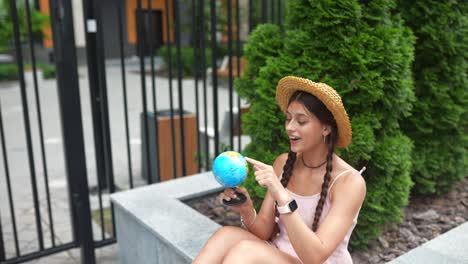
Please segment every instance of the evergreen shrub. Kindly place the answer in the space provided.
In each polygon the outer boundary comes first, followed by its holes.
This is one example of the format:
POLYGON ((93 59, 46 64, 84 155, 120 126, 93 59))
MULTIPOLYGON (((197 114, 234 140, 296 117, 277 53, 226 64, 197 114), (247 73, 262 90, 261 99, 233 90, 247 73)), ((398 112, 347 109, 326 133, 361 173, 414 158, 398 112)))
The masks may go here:
POLYGON ((417 39, 415 50, 415 61, 413 65, 413 73, 415 81, 415 94, 418 99, 415 103, 412 115, 403 125, 404 131, 414 142, 412 178, 415 183, 414 193, 419 194, 441 193, 445 192, 456 182, 467 176, 468 164, 468 158, 467 154, 468 140, 467 132, 468 122, 467 112, 468 108, 468 81, 467 77, 468 69, 468 5, 466 1, 441 1, 427 0, 421 1, 399 0, 399 7, 407 24, 413 31, 417 39))
MULTIPOLYGON (((283 30, 274 25, 261 25, 254 30, 244 48, 244 54, 249 62, 242 78, 235 81, 238 94, 249 102, 251 111, 243 117, 243 130, 252 137, 252 143, 245 148, 244 154, 271 164, 278 155, 288 151, 289 146, 284 126, 284 116, 276 105, 275 98, 276 85, 280 78, 290 74, 329 84, 340 93, 352 122, 353 132, 353 143, 345 150, 338 150, 338 154, 357 169, 366 166, 368 170, 363 174, 367 184, 367 194, 351 243, 354 248, 364 248, 370 239, 377 237, 381 229, 386 223, 399 221, 402 217, 401 208, 407 204, 412 181, 410 177, 412 141, 400 131, 399 122, 409 114, 414 99, 412 78, 410 66, 413 58, 413 48, 414 38, 410 30, 404 26, 401 18, 395 11, 396 3, 390 0, 368 1, 364 4, 357 1, 345 0, 330 1, 320 0, 310 1, 289 1, 288 12, 283 30)), ((254 182, 254 177, 248 177, 245 184, 257 203, 264 197, 265 191, 254 182)))

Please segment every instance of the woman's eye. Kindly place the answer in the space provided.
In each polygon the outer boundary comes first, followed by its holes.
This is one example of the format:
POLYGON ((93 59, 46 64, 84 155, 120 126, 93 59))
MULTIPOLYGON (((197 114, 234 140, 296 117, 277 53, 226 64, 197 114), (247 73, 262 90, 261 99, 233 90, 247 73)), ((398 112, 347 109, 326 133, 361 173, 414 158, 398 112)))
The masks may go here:
POLYGON ((302 126, 303 125, 307 122, 302 121, 298 121, 298 124, 302 126))

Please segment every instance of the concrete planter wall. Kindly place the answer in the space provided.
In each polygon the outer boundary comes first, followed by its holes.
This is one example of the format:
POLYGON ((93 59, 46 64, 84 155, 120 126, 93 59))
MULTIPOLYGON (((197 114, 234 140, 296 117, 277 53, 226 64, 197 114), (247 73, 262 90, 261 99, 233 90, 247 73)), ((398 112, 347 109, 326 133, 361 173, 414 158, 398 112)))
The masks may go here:
POLYGON ((145 263, 191 263, 208 239, 221 226, 182 202, 184 201, 205 196, 222 190, 221 186, 216 182, 210 172, 195 175, 114 194, 111 197, 115 212, 115 219, 117 240, 119 259, 121 263, 130 263, 134 264, 145 263))

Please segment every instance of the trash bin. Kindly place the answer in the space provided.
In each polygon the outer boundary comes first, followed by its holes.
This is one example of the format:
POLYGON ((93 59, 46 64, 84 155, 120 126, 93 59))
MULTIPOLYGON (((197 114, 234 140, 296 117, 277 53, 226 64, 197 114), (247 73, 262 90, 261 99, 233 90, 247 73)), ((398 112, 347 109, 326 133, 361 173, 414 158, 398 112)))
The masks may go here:
POLYGON ((148 175, 148 168, 146 154, 148 144, 149 150, 149 165, 152 173, 151 182, 157 182, 164 181, 178 177, 190 175, 198 173, 198 165, 195 156, 197 152, 197 132, 196 115, 188 111, 184 110, 183 114, 184 134, 184 140, 185 152, 183 156, 181 154, 181 146, 179 109, 173 109, 174 131, 174 136, 171 130, 171 121, 170 110, 163 110, 157 111, 157 121, 154 112, 147 112, 146 117, 148 124, 148 138, 145 137, 145 127, 144 120, 145 116, 141 113, 140 117, 142 146, 141 144, 142 176, 144 179, 149 180, 148 175), (175 145, 176 171, 174 175, 173 144, 173 136, 175 145), (185 158, 186 173, 182 176, 182 157, 185 158), (159 138, 156 140, 156 125, 158 125, 159 138), (159 150, 159 162, 157 159, 156 150, 159 150), (159 163, 159 174, 156 168, 159 163))

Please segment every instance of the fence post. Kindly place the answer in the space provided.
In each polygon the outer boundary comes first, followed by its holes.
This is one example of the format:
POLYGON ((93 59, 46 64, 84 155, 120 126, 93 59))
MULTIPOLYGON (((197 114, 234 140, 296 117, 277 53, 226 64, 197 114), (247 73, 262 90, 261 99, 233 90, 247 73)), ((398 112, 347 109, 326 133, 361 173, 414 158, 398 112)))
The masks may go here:
POLYGON ((65 0, 50 0, 50 7, 51 20, 53 35, 53 41, 55 60, 57 72, 57 86, 59 95, 59 99, 64 147, 65 160, 72 215, 73 233, 74 239, 81 248, 81 263, 95 264, 95 257, 91 218, 84 144, 79 85, 78 80, 77 62, 71 1, 65 0))
POLYGON ((114 191, 114 181, 112 159, 112 153, 110 137, 108 105, 105 66, 105 60, 102 25, 101 7, 102 1, 82 0, 83 8, 87 58, 89 86, 91 102, 95 148, 96 164, 98 183, 99 190, 108 189, 112 194, 114 191))

